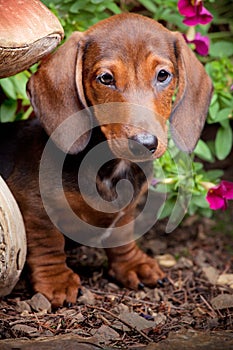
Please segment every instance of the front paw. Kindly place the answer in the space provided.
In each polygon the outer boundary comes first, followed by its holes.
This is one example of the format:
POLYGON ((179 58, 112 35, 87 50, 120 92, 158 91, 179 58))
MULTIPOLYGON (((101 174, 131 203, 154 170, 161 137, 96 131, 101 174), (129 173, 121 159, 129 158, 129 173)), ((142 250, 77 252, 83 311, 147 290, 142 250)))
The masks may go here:
POLYGON ((33 282, 33 288, 35 292, 39 292, 46 296, 51 303, 53 308, 57 308, 64 305, 71 305, 76 303, 77 298, 78 294, 81 284, 79 276, 70 269, 66 267, 62 272, 54 271, 54 274, 50 271, 46 274, 40 274, 39 272, 33 282))
POLYGON ((161 270, 156 260, 151 258, 144 253, 139 249, 135 255, 133 260, 119 261, 112 262, 110 266, 109 273, 112 277, 116 279, 126 287, 130 288, 135 290, 143 288, 143 286, 154 287, 157 285, 163 285, 162 281, 165 277, 165 273, 161 270))

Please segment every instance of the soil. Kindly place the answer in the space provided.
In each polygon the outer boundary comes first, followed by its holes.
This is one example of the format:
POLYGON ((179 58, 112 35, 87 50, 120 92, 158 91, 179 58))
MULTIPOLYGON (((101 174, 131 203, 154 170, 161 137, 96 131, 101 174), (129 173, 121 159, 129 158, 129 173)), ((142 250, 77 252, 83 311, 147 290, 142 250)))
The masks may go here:
MULTIPOLYGON (((49 340, 49 349, 53 348, 50 344, 56 344, 57 336, 70 344, 67 348, 71 349, 72 340, 78 342, 80 349, 87 349, 140 348, 155 349, 150 343, 155 345, 171 339, 176 340, 180 337, 191 339, 191 344, 196 344, 191 336, 198 335, 196 339, 199 346, 195 348, 199 350, 203 335, 217 334, 221 349, 230 349, 233 344, 233 238, 232 225, 233 207, 232 202, 227 211, 215 214, 212 219, 193 217, 187 218, 176 230, 169 234, 164 234, 165 221, 160 222, 146 235, 138 242, 142 249, 152 256, 157 256, 163 268, 166 272, 168 281, 162 286, 152 289, 147 288, 136 292, 122 288, 108 278, 106 257, 102 250, 80 246, 68 251, 68 264, 79 272, 84 285, 83 296, 79 297, 77 304, 69 308, 64 307, 52 312, 49 305, 39 299, 33 304, 25 276, 23 276, 12 293, 0 301, 0 349, 9 344, 9 348, 30 349, 35 347, 22 347, 30 344, 29 340, 49 340), (232 336, 229 344, 227 340, 228 334, 232 336), (161 259, 166 254, 165 261, 161 259)), ((212 338, 216 348, 216 339, 212 338)))
MULTIPOLYGON (((151 256, 158 258, 162 268, 167 274, 167 281, 153 289, 145 288, 137 292, 123 288, 107 276, 107 261, 103 250, 82 246, 74 247, 72 241, 67 246, 67 263, 81 276, 83 287, 83 295, 78 298, 76 305, 53 310, 48 300, 39 294, 34 295, 27 283, 26 270, 22 275, 20 280, 11 294, 0 300, 0 350, 17 349, 29 350, 34 349, 42 350, 75 349, 141 349, 152 350, 199 349, 208 350, 233 349, 233 232, 232 228, 233 208, 233 201, 229 201, 228 210, 215 212, 211 219, 195 216, 186 218, 175 231, 165 235, 166 220, 160 221, 144 236, 138 242, 141 248, 151 256)), ((233 181, 233 152, 226 165, 220 164, 224 170, 226 180, 233 181)))

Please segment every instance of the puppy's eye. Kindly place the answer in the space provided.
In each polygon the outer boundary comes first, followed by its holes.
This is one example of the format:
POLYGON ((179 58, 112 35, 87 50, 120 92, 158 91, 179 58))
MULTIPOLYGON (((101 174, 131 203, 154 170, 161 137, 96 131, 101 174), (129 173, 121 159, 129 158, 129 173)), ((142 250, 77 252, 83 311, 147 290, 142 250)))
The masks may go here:
POLYGON ((159 71, 157 75, 157 80, 160 84, 161 83, 169 82, 171 78, 171 74, 165 70, 163 69, 159 71))
POLYGON ((109 86, 114 86, 115 84, 115 80, 112 74, 111 74, 107 72, 106 72, 104 73, 103 73, 98 76, 97 77, 97 81, 104 85, 109 86))

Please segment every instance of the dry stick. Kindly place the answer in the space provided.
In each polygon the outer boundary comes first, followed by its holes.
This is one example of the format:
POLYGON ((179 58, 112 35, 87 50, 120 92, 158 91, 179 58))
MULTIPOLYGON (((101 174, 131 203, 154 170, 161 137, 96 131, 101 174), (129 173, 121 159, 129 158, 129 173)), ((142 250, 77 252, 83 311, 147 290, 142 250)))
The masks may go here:
POLYGON ((87 305, 87 307, 98 310, 110 315, 112 317, 120 321, 120 322, 124 324, 131 329, 135 331, 135 330, 143 337, 148 341, 151 342, 151 339, 143 332, 132 326, 127 322, 123 320, 118 316, 114 314, 110 311, 109 311, 102 307, 93 306, 89 305, 87 305))
MULTIPOLYGON (((146 304, 152 306, 156 306, 155 303, 156 302, 151 302, 146 300, 138 299, 123 294, 123 295, 115 293, 109 292, 100 291, 93 289, 89 288, 90 291, 96 294, 101 295, 109 295, 117 297, 120 297, 120 301, 124 298, 124 299, 129 300, 143 304, 146 304)), ((180 303, 178 304, 183 304, 183 302, 178 299, 174 297, 174 301, 180 303)), ((172 308, 175 309, 184 309, 178 306, 172 305, 172 308)), ((158 302, 159 304, 159 301, 158 302)))
POLYGON ((120 294, 109 292, 98 291, 94 289, 89 288, 89 290, 93 292, 94 293, 101 295, 110 295, 115 296, 120 298, 120 303, 123 299, 127 299, 129 300, 138 302, 144 304, 152 305, 155 306, 155 303, 153 302, 148 301, 140 299, 137 299, 133 297, 127 296, 129 295, 122 294, 122 295, 120 294))
POLYGON ((202 300, 211 311, 213 312, 214 316, 216 316, 216 312, 215 311, 207 301, 201 294, 200 297, 202 300))

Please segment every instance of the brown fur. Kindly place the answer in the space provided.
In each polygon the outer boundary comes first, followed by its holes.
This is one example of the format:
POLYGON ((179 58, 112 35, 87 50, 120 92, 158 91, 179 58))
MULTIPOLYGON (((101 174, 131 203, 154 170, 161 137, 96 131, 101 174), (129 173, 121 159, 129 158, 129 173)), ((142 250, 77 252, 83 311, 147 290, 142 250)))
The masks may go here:
MULTIPOLYGON (((167 128, 166 123, 170 116, 172 134, 175 141, 182 150, 193 151, 204 124, 212 89, 210 80, 202 66, 179 33, 172 33, 156 22, 145 17, 131 14, 125 14, 112 17, 99 23, 83 33, 75 33, 52 55, 43 61, 38 71, 31 78, 28 85, 28 92, 35 112, 40 121, 19 122, 13 125, 1 126, 1 170, 14 194, 22 211, 27 231, 28 249, 27 261, 34 290, 42 293, 56 306, 62 305, 64 301, 75 303, 80 282, 79 276, 66 266, 64 248, 64 237, 50 221, 41 203, 38 181, 39 163, 43 149, 49 135, 68 117, 86 107, 93 106, 93 117, 102 125, 94 131, 85 133, 72 147, 64 167, 63 184, 66 196, 73 210, 84 220, 91 224, 108 228, 117 219, 117 214, 103 213, 92 208, 85 201, 80 194, 76 181, 79 163, 88 151, 102 140, 108 140, 109 152, 119 158, 102 167, 97 176, 97 185, 100 195, 109 202, 116 197, 116 183, 123 178, 130 179, 134 185, 134 198, 116 222, 116 226, 121 226, 132 221, 136 205, 141 197, 147 190, 147 183, 143 174, 133 162, 123 161, 121 155, 129 154, 128 143, 119 144, 117 138, 121 137, 133 141, 137 135, 143 135, 136 142, 151 141, 151 135, 157 136, 157 143, 150 153, 151 157, 139 155, 137 161, 144 162, 148 179, 152 174, 152 159, 160 157, 166 149, 167 128), (155 83, 156 74, 162 69, 168 70, 173 76, 169 84, 158 87, 155 83), (153 111, 155 116, 146 118, 134 115, 129 108, 131 104, 142 106, 149 111, 153 111), (114 87, 106 86, 97 81, 96 77, 103 72, 111 72, 116 82, 114 87), (107 110, 95 106, 112 102, 124 102, 123 106, 111 111, 111 122, 107 110), (176 101, 172 105, 172 97, 177 89, 176 101), (151 131, 144 134, 144 129, 151 131)), ((109 262, 109 273, 127 287, 136 289, 140 283, 153 287, 164 275, 155 260, 150 258, 139 249, 133 241, 125 245, 106 249, 109 262)), ((66 150, 66 135, 60 135, 53 140, 59 149, 66 150)), ((123 234, 133 237, 133 223, 130 230, 123 234)), ((59 200, 54 193, 54 203, 58 204, 59 200)))

